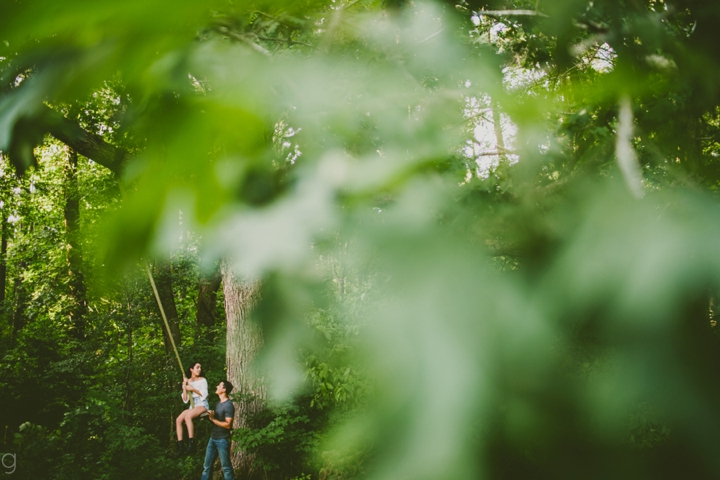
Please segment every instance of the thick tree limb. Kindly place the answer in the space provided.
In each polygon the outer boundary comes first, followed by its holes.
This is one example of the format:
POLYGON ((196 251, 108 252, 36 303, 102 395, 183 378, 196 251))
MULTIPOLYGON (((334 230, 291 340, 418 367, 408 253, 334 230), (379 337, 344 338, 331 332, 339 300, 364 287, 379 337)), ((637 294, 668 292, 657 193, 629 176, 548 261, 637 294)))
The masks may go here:
POLYGON ((494 10, 490 11, 482 11, 476 12, 480 15, 483 15, 496 17, 511 16, 535 16, 548 17, 548 15, 542 13, 535 10, 494 10))
POLYGON ((119 174, 125 160, 129 157, 129 153, 124 149, 114 146, 107 142, 100 136, 84 130, 80 125, 66 118, 49 107, 43 106, 43 115, 48 133, 68 146, 78 153, 109 169, 115 173, 119 174))
POLYGON ((249 46, 254 50, 260 53, 265 56, 270 57, 271 53, 266 49, 252 40, 250 37, 251 35, 257 37, 256 35, 252 34, 243 34, 239 33, 224 25, 221 25, 218 29, 219 32, 232 38, 240 41, 245 43, 249 46))
POLYGON ((515 152, 509 150, 502 148, 504 149, 493 150, 487 151, 483 151, 476 153, 473 154, 478 157, 485 156, 504 156, 508 154, 514 154, 515 152))

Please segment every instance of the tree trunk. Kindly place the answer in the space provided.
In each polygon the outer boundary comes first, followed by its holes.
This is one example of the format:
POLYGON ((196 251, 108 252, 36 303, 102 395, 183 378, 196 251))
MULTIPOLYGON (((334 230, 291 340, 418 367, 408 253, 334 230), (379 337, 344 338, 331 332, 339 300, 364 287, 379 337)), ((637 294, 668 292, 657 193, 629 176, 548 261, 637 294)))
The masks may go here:
MULTIPOLYGON (((233 274, 227 262, 223 262, 222 275, 227 323, 227 344, 226 348, 227 378, 234 386, 233 395, 241 397, 235 404, 237 408, 233 424, 234 428, 246 428, 248 418, 263 408, 266 396, 263 380, 253 368, 253 363, 263 343, 261 328, 251 320, 250 313, 259 298, 259 283, 239 281, 233 274)), ((238 470, 241 478, 251 477, 253 473, 253 456, 233 446, 231 457, 233 467, 238 470)))
POLYGON ((0 250, 0 305, 4 304, 6 298, 7 278, 7 249, 9 228, 7 219, 3 216, 0 220, 2 223, 1 229, 0 250))
POLYGON ((501 163, 507 163, 507 152, 505 146, 504 138, 502 128, 502 121, 499 109, 496 102, 491 102, 491 108, 493 120, 494 133, 495 133, 497 149, 498 153, 501 163))
POLYGON ((201 272, 198 279, 198 291, 196 321, 198 326, 203 327, 207 330, 211 328, 215 325, 216 319, 215 313, 217 300, 217 294, 222 282, 222 277, 219 263, 215 267, 211 272, 201 272))
POLYGON ((84 339, 86 331, 85 318, 87 311, 87 301, 86 288, 82 271, 82 257, 79 228, 80 224, 79 193, 76 174, 78 159, 77 153, 68 147, 66 148, 68 162, 66 166, 65 179, 65 201, 64 216, 66 232, 65 248, 69 282, 70 304, 69 314, 73 335, 79 339, 84 339))
POLYGON ((22 274, 28 266, 26 261, 21 261, 18 266, 18 273, 14 280, 13 293, 13 311, 11 320, 12 328, 11 337, 14 339, 20 331, 25 325, 25 314, 30 296, 24 283, 23 284, 22 274))
MULTIPOLYGON (((163 309, 165 313, 173 340, 178 349, 181 343, 178 315, 173 293, 171 270, 171 265, 169 260, 155 261, 153 275, 163 309)), ((161 319, 162 329, 166 352, 170 358, 174 358, 174 354, 169 336, 164 324, 161 319)), ((161 317, 161 314, 158 307, 158 313, 161 317)))
MULTIPOLYGON (((18 256, 21 260, 17 263, 17 272, 14 278, 13 289, 11 328, 12 326, 11 338, 16 338, 17 334, 25 327, 26 321, 26 312, 31 296, 27 286, 23 280, 23 274, 28 267, 28 261, 26 260, 27 244, 23 241, 18 247, 18 256)), ((23 222, 19 222, 15 228, 21 231, 27 228, 27 234, 33 236, 34 226, 31 222, 27 227, 24 228, 23 222)))
POLYGON ((131 420, 132 403, 133 391, 131 385, 132 374, 134 370, 133 328, 133 314, 131 297, 127 289, 125 289, 125 296, 126 310, 125 314, 126 340, 127 359, 125 363, 125 376, 124 380, 125 386, 125 392, 124 409, 127 421, 131 420))
MULTIPOLYGON (((7 249, 9 236, 11 232, 10 225, 8 221, 9 204, 12 197, 11 192, 11 187, 9 183, 10 175, 4 175, 0 180, 0 193, 2 200, 0 204, 0 220, 2 224, 0 228, 0 307, 6 307, 5 302, 7 295, 7 249)), ((7 158, 0 154, 0 162, 8 162, 7 158)), ((7 315, 7 310, 3 308, 4 315, 7 315)))

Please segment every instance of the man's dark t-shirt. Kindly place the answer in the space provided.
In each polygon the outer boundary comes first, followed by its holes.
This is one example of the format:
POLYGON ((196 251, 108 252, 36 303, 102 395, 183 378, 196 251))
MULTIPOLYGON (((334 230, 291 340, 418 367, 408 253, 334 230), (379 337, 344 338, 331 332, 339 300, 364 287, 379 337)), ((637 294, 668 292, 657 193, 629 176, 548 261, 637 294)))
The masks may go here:
MULTIPOLYGON (((231 419, 234 417, 235 409, 234 404, 229 400, 217 403, 215 407, 215 418, 219 421, 223 421, 229 418, 231 419)), ((211 437, 214 439, 229 438, 232 430, 220 427, 214 424, 211 433, 211 437)))

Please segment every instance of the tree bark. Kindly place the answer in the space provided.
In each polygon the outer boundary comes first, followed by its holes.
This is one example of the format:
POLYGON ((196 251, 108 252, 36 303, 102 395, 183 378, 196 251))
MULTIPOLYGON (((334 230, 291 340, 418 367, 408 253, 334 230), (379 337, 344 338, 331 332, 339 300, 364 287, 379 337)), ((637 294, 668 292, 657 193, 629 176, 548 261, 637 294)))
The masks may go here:
POLYGON ((125 161, 129 156, 128 152, 107 142, 100 136, 84 130, 78 123, 66 118, 59 113, 46 106, 42 106, 46 129, 51 135, 82 155, 107 168, 118 175, 125 161))
MULTIPOLYGON (((26 312, 31 296, 27 286, 24 282, 22 275, 28 267, 28 263, 25 259, 25 254, 26 246, 23 242, 19 247, 21 249, 19 257, 21 259, 17 266, 17 272, 14 279, 13 286, 13 299, 11 325, 12 327, 11 338, 15 339, 17 335, 24 327, 26 323, 26 312)), ((28 231, 31 235, 34 229, 31 223, 28 228, 28 231)), ((21 222, 17 227, 22 230, 23 226, 21 222)))
POLYGON ((222 277, 219 264, 216 264, 214 268, 211 272, 201 272, 198 279, 198 292, 196 318, 197 325, 208 329, 214 326, 217 318, 215 314, 218 291, 222 282, 222 277))
POLYGON ((502 123, 500 112, 498 108, 497 103, 491 101, 491 108, 493 120, 494 134, 495 132, 497 150, 501 162, 506 163, 507 161, 507 157, 504 139, 501 121, 502 123))
MULTIPOLYGON (((165 313, 175 345, 179 348, 181 341, 178 315, 173 293, 171 270, 171 265, 169 259, 155 262, 153 275, 163 309, 165 313)), ((170 357, 174 358, 174 354, 170 338, 162 320, 162 316, 158 306, 158 313, 161 317, 161 323, 166 352, 170 357)))
POLYGON ((67 158, 65 177, 65 201, 64 216, 66 232, 65 248, 66 252, 66 260, 68 271, 70 298, 71 303, 69 314, 74 336, 79 339, 84 339, 86 331, 85 318, 88 308, 85 282, 82 270, 82 255, 79 230, 80 224, 79 192, 76 174, 78 161, 77 153, 66 146, 67 158))
MULTIPOLYGON (((264 407, 266 394, 263 380, 253 368, 253 362, 263 344, 262 330, 249 316, 259 297, 259 283, 241 281, 234 276, 228 263, 223 261, 222 270, 223 291, 225 298, 225 307, 227 322, 227 344, 226 348, 227 378, 234 386, 233 395, 241 397, 236 403, 236 411, 233 424, 234 428, 245 428, 248 424, 248 419, 264 407)), ((252 466, 254 458, 250 455, 233 445, 231 456, 233 467, 238 470, 241 478, 251 477, 254 472, 252 466)))
POLYGON ((0 306, 4 304, 6 298, 7 278, 7 250, 9 230, 7 216, 3 214, 0 218, 2 225, 0 228, 0 236, 1 234, 0 243, 0 306))
POLYGON ((22 279, 22 274, 28 266, 26 261, 21 261, 18 266, 18 273, 14 280, 13 293, 14 301, 12 317, 11 321, 12 325, 12 338, 14 339, 20 331, 25 325, 25 314, 29 300, 30 295, 22 279))
POLYGON ((129 422, 131 418, 133 390, 131 387, 132 374, 134 370, 133 327, 133 319, 132 298, 127 288, 125 288, 125 304, 126 309, 125 314, 126 340, 127 360, 125 363, 125 379, 124 377, 125 391, 124 408, 126 418, 129 422))
MULTIPOLYGON (((0 180, 0 195, 2 195, 2 204, 0 210, 0 220, 2 224, 0 228, 0 306, 4 306, 6 298, 7 282, 7 253, 8 239, 10 232, 8 218, 10 195, 9 175, 5 175, 0 180)), ((7 158, 0 154, 0 162, 8 162, 7 158)))

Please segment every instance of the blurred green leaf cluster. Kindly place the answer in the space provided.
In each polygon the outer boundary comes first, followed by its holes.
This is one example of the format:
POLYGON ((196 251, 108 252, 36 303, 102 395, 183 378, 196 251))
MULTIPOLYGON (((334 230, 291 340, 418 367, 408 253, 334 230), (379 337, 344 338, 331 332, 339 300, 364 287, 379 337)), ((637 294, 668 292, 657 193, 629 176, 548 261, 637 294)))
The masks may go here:
MULTIPOLYGON (((90 159, 83 171, 89 222, 83 226, 96 295, 119 296, 118 280, 136 269, 140 257, 168 257, 188 230, 196 238, 176 279, 207 269, 223 258, 239 278, 261 281, 263 295, 255 314, 266 338, 261 363, 272 399, 284 407, 239 436, 246 447, 301 451, 292 467, 280 463, 284 450, 266 451, 267 472, 304 476, 311 464, 320 478, 717 478, 720 381, 716 366, 720 354, 714 311, 720 291, 720 208, 718 203, 720 134, 720 5, 715 0, 391 1, 279 1, 145 2, 0 0, 0 146, 4 181, 20 189, 40 188, 58 179, 40 153, 62 141, 90 159), (320 412, 324 421, 304 430, 320 412)), ((47 345, 71 332, 29 334, 57 328, 67 308, 41 280, 47 266, 27 261, 19 276, 34 288, 24 348, 17 349, 8 323, 3 362, 15 362, 22 351, 59 369, 63 352, 47 345)), ((46 244, 49 264, 64 268, 58 232, 28 230, 8 252, 21 257, 46 244)), ((150 440, 130 422, 104 448, 131 453, 150 440)), ((124 321, 120 313, 98 309, 97 328, 124 321)), ((192 348, 217 364, 218 346, 197 341, 192 348)), ((32 211, 60 214, 53 202, 32 211)))
POLYGON ((238 447, 255 455, 256 467, 265 475, 275 478, 292 478, 302 475, 303 467, 307 468, 307 461, 317 449, 319 432, 326 424, 324 417, 311 408, 307 401, 297 401, 290 404, 270 406, 249 420, 249 428, 235 429, 234 438, 238 447))

